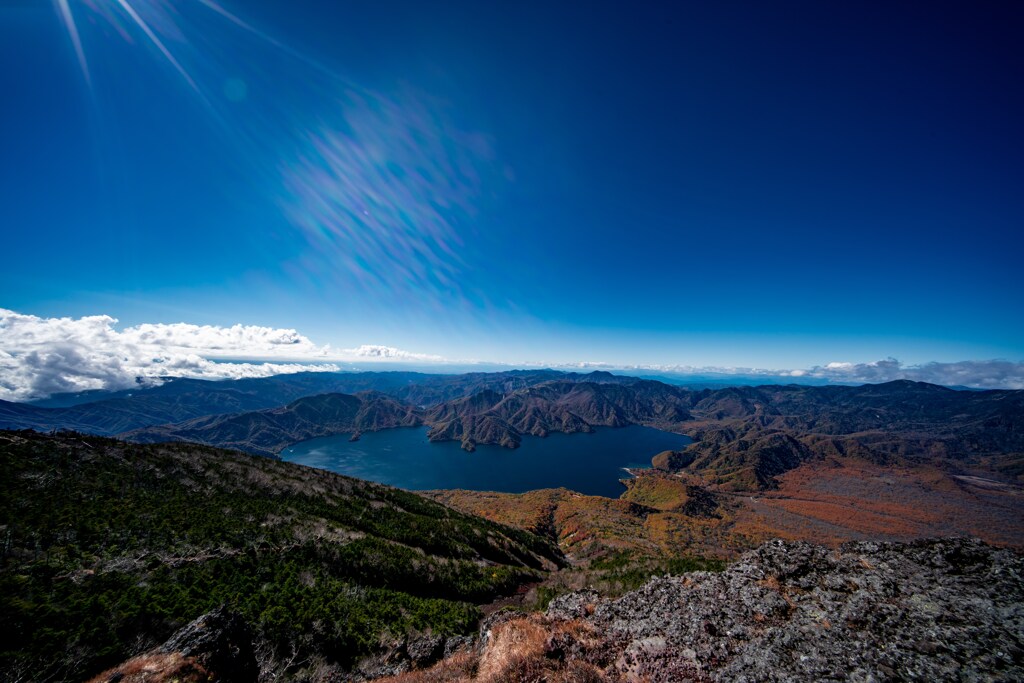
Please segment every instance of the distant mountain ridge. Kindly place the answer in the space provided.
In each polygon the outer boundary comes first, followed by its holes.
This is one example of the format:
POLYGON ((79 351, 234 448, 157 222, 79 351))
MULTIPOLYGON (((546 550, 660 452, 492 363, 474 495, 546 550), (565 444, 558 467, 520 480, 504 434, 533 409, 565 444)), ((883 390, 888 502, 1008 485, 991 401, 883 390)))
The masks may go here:
POLYGON ((317 373, 217 385, 184 381, 130 396, 59 408, 0 402, 0 428, 66 428, 148 442, 165 440, 194 441, 272 456, 288 445, 315 437, 427 424, 431 441, 459 441, 468 451, 483 443, 516 448, 524 435, 587 432, 602 426, 647 425, 686 434, 696 442, 671 459, 670 471, 694 473, 712 484, 739 491, 774 487, 775 478, 807 461, 835 456, 859 458, 876 463, 991 458, 986 466, 1010 478, 1024 476, 1024 391, 962 391, 906 380, 863 386, 768 385, 692 390, 655 381, 596 372, 584 375, 545 370, 457 375, 422 375, 415 373, 317 373), (262 404, 309 391, 315 393, 270 406, 262 404), (357 388, 358 392, 318 390, 338 386, 357 388))
POLYGON ((199 417, 253 411, 283 406, 303 397, 329 393, 355 394, 368 391, 381 392, 405 403, 425 407, 488 390, 509 392, 552 379, 600 378, 593 381, 619 381, 631 379, 604 373, 582 375, 551 370, 515 370, 501 373, 429 374, 414 372, 364 372, 342 373, 307 372, 261 378, 217 381, 169 377, 161 385, 113 392, 89 392, 59 395, 43 401, 19 403, 0 400, 0 428, 30 428, 40 430, 67 429, 105 435, 112 435, 151 426, 180 422, 199 417))
POLYGON ((123 433, 122 437, 128 440, 143 443, 175 441, 189 441, 238 449, 258 454, 274 456, 288 445, 313 438, 394 428, 419 426, 422 422, 418 409, 376 392, 365 392, 357 395, 337 394, 324 394, 301 398, 283 407, 234 414, 203 417, 176 424, 144 428, 123 433))
POLYGON ((620 427, 635 424, 671 426, 690 418, 675 388, 656 382, 634 379, 631 384, 554 380, 504 394, 488 389, 422 410, 375 391, 354 395, 326 394, 300 399, 284 407, 234 414, 210 416, 123 432, 120 437, 139 442, 189 441, 239 449, 263 455, 275 455, 287 446, 311 438, 425 424, 431 426, 427 437, 434 441, 460 440, 465 450, 474 450, 477 444, 496 444, 511 448, 519 447, 523 433, 544 436, 552 432, 591 432, 597 426, 620 427))
POLYGON ((568 382, 556 380, 533 386, 505 395, 488 392, 437 406, 426 413, 425 421, 432 426, 428 436, 432 440, 460 440, 466 450, 471 450, 479 443, 494 443, 510 447, 518 446, 524 433, 543 437, 552 432, 591 432, 596 426, 619 427, 636 424, 658 425, 670 427, 690 419, 685 394, 670 386, 658 382, 634 379, 628 383, 622 382, 600 384, 589 381, 568 382))
MULTIPOLYGON (((429 425, 428 438, 434 441, 460 441, 467 451, 482 443, 517 448, 524 434, 544 436, 552 432, 589 432, 600 426, 615 427, 638 424, 673 430, 694 437, 695 443, 661 464, 664 470, 696 474, 709 483, 735 490, 754 490, 774 486, 775 477, 812 460, 833 456, 858 458, 877 463, 937 460, 961 461, 988 456, 996 458, 990 465, 1012 477, 1024 473, 1020 465, 1024 448, 1024 391, 961 392, 921 383, 903 381, 858 387, 742 387, 694 392, 648 380, 608 383, 552 380, 504 394, 490 389, 421 410, 375 394, 374 421, 345 412, 340 419, 317 412, 303 417, 304 402, 267 411, 205 419, 126 433, 125 438, 141 440, 189 440, 273 455, 292 443, 320 436, 403 426, 429 425)), ((336 395, 317 400, 325 402, 349 400, 336 395)))

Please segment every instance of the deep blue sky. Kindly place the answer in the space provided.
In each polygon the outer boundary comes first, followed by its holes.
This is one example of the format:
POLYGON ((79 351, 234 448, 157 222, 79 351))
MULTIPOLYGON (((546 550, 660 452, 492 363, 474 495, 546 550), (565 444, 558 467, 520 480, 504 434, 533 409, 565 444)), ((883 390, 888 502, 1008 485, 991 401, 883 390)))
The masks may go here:
POLYGON ((453 358, 790 367, 894 357, 906 362, 1024 357, 1024 3, 633 3, 222 1, 220 5, 263 35, 245 29, 199 2, 126 1, 178 63, 180 72, 115 0, 70 0, 89 74, 88 81, 54 3, 24 0, 0 5, 0 216, 4 246, 0 306, 39 316, 109 314, 130 325, 142 322, 241 323, 295 328, 319 342, 343 347, 376 342, 453 358))

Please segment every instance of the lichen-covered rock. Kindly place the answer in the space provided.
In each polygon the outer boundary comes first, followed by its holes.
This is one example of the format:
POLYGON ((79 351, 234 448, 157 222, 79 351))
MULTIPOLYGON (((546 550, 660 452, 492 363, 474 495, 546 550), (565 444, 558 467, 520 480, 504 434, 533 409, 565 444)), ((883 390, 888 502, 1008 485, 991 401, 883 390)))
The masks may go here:
POLYGON ((447 658, 457 653, 469 650, 473 647, 475 640, 472 636, 449 636, 444 643, 443 657, 447 658))
POLYGON ((405 673, 411 670, 412 664, 406 651, 404 638, 400 638, 383 647, 381 653, 362 659, 357 663, 354 679, 364 681, 389 676, 394 676, 405 673))
POLYGON ((443 656, 445 648, 445 637, 438 635, 421 635, 410 639, 405 647, 410 660, 415 666, 420 667, 427 666, 433 663, 443 656))
POLYGON ((943 539, 910 543, 851 543, 834 550, 805 543, 772 541, 752 551, 721 573, 696 572, 680 577, 658 578, 617 600, 601 602, 589 616, 585 605, 597 602, 591 592, 576 593, 556 599, 548 611, 548 619, 586 619, 606 642, 602 657, 614 652, 613 663, 601 668, 610 679, 758 681, 1024 680, 1024 559, 1014 551, 997 549, 973 539, 943 539))
POLYGON ((338 671, 338 680, 369 681, 384 677, 397 676, 416 670, 427 668, 441 660, 460 652, 471 651, 476 639, 471 636, 447 636, 431 634, 403 636, 382 645, 382 650, 377 654, 360 660, 354 671, 349 674, 338 671))
POLYGON ((586 617, 593 613, 601 598, 597 591, 587 589, 559 596, 551 600, 546 613, 549 618, 568 620, 586 617))

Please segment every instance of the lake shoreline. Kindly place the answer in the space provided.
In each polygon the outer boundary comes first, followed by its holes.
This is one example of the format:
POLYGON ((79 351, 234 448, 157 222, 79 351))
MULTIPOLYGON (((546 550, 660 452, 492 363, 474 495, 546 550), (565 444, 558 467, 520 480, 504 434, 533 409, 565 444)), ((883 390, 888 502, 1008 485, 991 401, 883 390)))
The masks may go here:
POLYGON ((600 427, 590 433, 552 433, 544 437, 524 435, 519 448, 511 449, 482 443, 473 454, 462 450, 457 442, 429 442, 425 427, 398 428, 362 433, 359 441, 351 441, 348 434, 314 439, 291 445, 281 456, 283 460, 415 491, 458 488, 467 490, 518 493, 545 488, 567 488, 584 494, 617 497, 623 492, 622 471, 636 477, 632 470, 647 469, 651 457, 664 450, 682 448, 693 441, 686 436, 649 427, 634 425, 620 428, 600 427))

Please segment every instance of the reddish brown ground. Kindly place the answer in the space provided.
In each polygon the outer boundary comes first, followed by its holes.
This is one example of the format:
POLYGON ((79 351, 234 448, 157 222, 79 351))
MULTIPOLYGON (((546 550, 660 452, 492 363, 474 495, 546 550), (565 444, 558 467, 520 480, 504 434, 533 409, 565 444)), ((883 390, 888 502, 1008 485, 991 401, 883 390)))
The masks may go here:
POLYGON ((1024 487, 980 476, 950 474, 934 467, 885 467, 851 459, 809 463, 779 477, 780 487, 776 491, 731 496, 740 501, 734 529, 752 533, 764 531, 787 538, 833 542, 855 539, 897 540, 946 535, 971 535, 999 545, 1024 546, 1024 487))
POLYGON ((576 561, 624 549, 647 554, 732 556, 773 537, 833 544, 851 540, 897 540, 952 535, 973 535, 995 544, 1024 548, 1024 486, 999 480, 984 471, 954 474, 933 466, 882 466, 854 458, 834 458, 807 463, 781 476, 777 490, 740 493, 716 490, 721 505, 712 516, 685 515, 686 484, 702 483, 689 476, 645 471, 618 500, 577 494, 563 489, 531 492, 523 495, 464 491, 436 492, 435 497, 455 507, 505 523, 550 535, 576 561))

